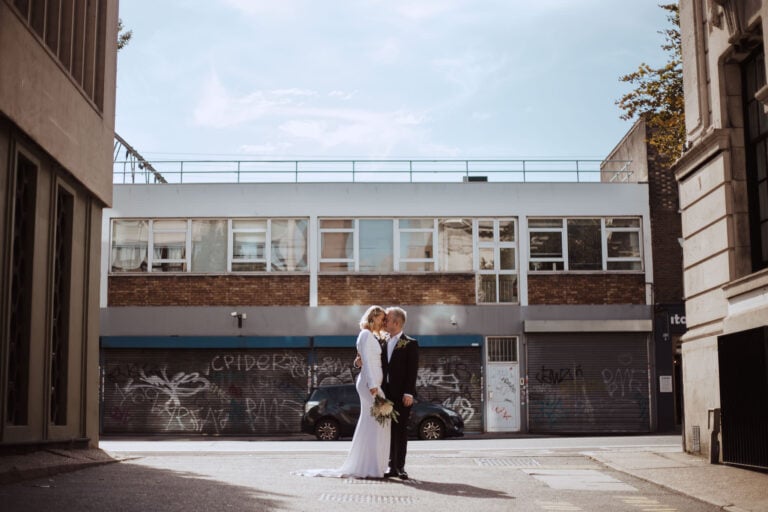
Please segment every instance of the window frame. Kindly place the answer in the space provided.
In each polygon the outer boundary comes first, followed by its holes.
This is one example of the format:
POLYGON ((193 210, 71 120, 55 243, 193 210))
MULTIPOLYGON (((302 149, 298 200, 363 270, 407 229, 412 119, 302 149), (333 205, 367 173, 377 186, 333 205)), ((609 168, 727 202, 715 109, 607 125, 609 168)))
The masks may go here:
POLYGON ((433 273, 438 272, 437 257, 437 252, 438 246, 437 242, 438 228, 438 218, 416 217, 394 218, 393 228, 394 232, 394 262, 394 272, 407 273, 433 273), (402 238, 404 233, 428 233, 432 235, 431 242, 431 248, 432 254, 431 258, 403 258, 401 254, 402 238), (413 221, 415 220, 429 220, 433 222, 431 228, 404 228, 399 224, 403 221, 413 221), (401 267, 410 263, 430 263, 432 267, 431 270, 407 270, 401 271, 401 267))
POLYGON ((228 243, 227 266, 227 272, 239 274, 248 273, 258 273, 269 272, 271 259, 271 219, 261 218, 230 218, 228 221, 228 243), (235 233, 251 233, 255 234, 264 233, 264 247, 263 258, 235 258, 235 233), (264 228, 235 228, 234 225, 237 221, 264 221, 265 225, 264 228), (264 264, 264 270, 233 270, 233 264, 264 264))
POLYGON ((556 273, 568 272, 573 273, 602 273, 606 272, 619 273, 641 273, 645 271, 643 240, 643 224, 641 216, 574 216, 572 217, 531 217, 527 218, 528 226, 528 272, 533 274, 556 273), (601 269, 597 270, 570 270, 570 261, 568 251, 568 221, 577 219, 600 219, 601 269), (561 232, 562 253, 560 258, 538 258, 531 255, 531 236, 537 232, 561 232), (608 256, 608 241, 610 233, 637 233, 638 241, 638 256, 608 256), (546 220, 560 220, 563 227, 533 228, 529 227, 531 220, 546 220), (614 219, 627 219, 637 221, 637 226, 619 226, 613 227, 608 225, 608 221, 614 219), (640 265, 638 269, 609 269, 611 263, 621 263, 623 262, 636 262, 640 265), (531 268, 537 263, 555 263, 562 262, 563 269, 552 268, 540 269, 531 268))
POLYGON ((171 218, 164 218, 160 219, 149 219, 148 258, 148 272, 153 273, 188 273, 190 269, 191 239, 191 219, 171 218), (179 234, 183 233, 185 238, 184 245, 184 258, 155 258, 154 250, 155 246, 155 236, 159 233, 174 233, 179 234), (179 228, 173 229, 162 229, 158 230, 154 227, 156 222, 172 222, 174 221, 185 222, 186 226, 183 230, 179 228), (155 265, 177 265, 182 264, 182 269, 165 271, 159 269, 155 270, 155 265))
POLYGON ((476 276, 475 294, 476 293, 476 304, 516 304, 520 303, 519 282, 519 254, 518 245, 519 235, 518 230, 519 224, 516 218, 510 217, 480 217, 473 219, 473 265, 476 276), (516 291, 514 301, 500 301, 500 294, 501 275, 512 275, 516 277, 515 287, 516 291), (495 275, 495 301, 486 300, 481 301, 480 290, 483 276, 495 275), (493 269, 480 269, 480 252, 481 248, 493 248, 493 269), (514 249, 514 269, 501 269, 501 249, 514 249), (501 241, 500 222, 513 222, 514 241, 501 241), (480 222, 492 221, 493 236, 492 241, 480 241, 480 222))

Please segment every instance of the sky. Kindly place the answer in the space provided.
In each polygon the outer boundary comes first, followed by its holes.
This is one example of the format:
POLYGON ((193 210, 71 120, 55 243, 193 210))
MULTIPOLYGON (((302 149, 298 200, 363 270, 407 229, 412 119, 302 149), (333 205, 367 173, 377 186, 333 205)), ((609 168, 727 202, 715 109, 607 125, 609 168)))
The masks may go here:
POLYGON ((148 160, 261 159, 463 159, 605 158, 631 126, 615 103, 631 87, 618 80, 644 62, 656 67, 666 62, 661 31, 669 27, 664 10, 653 0, 124 0, 119 4, 123 25, 134 32, 131 40, 118 54, 116 132, 148 160))

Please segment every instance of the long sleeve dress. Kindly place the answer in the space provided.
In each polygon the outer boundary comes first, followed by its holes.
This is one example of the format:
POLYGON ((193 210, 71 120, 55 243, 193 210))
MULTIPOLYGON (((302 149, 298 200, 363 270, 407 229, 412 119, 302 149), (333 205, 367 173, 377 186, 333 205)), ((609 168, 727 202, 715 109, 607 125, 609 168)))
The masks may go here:
POLYGON ((325 469, 305 470, 298 473, 302 475, 309 476, 372 478, 382 478, 387 469, 391 434, 390 419, 380 425, 369 412, 374 401, 369 389, 379 388, 379 394, 383 395, 381 388, 383 373, 381 363, 381 347, 378 340, 371 331, 363 329, 357 339, 356 346, 362 360, 362 367, 356 382, 356 388, 360 397, 360 416, 353 436, 351 448, 343 465, 337 469, 325 469))

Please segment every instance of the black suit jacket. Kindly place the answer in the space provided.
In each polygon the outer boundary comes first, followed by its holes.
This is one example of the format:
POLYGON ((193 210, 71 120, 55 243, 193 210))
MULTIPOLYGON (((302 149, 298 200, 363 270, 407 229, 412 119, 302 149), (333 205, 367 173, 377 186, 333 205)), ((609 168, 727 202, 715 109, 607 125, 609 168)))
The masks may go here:
POLYGON ((384 372, 385 380, 384 390, 387 397, 399 404, 404 394, 415 396, 418 371, 419 358, 418 354, 419 348, 417 340, 408 336, 403 333, 397 343, 392 354, 391 360, 387 361, 387 347, 383 345, 382 356, 382 365, 384 372))

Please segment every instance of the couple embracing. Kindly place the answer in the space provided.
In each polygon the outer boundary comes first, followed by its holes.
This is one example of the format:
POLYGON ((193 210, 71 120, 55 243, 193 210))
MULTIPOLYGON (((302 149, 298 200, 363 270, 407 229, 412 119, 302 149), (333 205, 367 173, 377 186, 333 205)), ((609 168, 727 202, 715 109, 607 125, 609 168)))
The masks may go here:
POLYGON ((356 343, 358 355, 354 365, 362 367, 355 385, 360 398, 360 415, 347 458, 341 468, 324 470, 307 470, 299 473, 308 476, 324 476, 366 478, 398 477, 402 479, 408 478, 405 468, 408 435, 407 427, 414 398, 418 367, 418 341, 402 333, 408 316, 402 308, 392 307, 385 310, 379 306, 371 306, 359 321, 361 330, 356 343), (385 398, 391 401, 395 411, 394 418, 375 418, 373 412, 374 402, 381 403, 376 397, 385 398))

